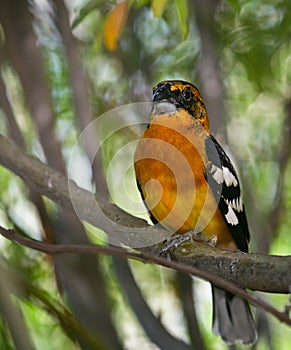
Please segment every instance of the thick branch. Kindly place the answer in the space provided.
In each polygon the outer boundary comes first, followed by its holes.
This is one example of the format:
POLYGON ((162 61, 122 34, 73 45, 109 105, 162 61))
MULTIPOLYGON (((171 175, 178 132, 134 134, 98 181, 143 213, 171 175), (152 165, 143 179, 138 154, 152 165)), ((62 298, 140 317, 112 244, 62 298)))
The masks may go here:
POLYGON ((152 245, 158 241, 155 237, 161 237, 160 241, 167 236, 166 231, 149 226, 145 221, 129 215, 119 208, 101 199, 97 200, 91 192, 80 188, 72 181, 68 179, 58 172, 44 164, 35 158, 24 154, 11 140, 0 135, 0 164, 12 171, 23 179, 24 182, 41 194, 46 196, 61 206, 71 211, 75 210, 79 218, 88 222, 111 234, 112 240, 109 242, 116 245, 122 245, 132 246, 133 241, 139 246, 152 245), (153 243, 151 244, 151 237, 153 237, 153 243))
POLYGON ((194 248, 192 244, 184 244, 173 252, 172 258, 184 264, 195 267, 202 270, 210 272, 219 277, 235 282, 244 287, 253 290, 277 293, 289 293, 291 284, 291 256, 276 256, 257 254, 248 254, 241 252, 231 252, 211 247, 205 244, 196 244, 194 248))
POLYGON ((48 244, 33 240, 21 237, 13 230, 7 230, 1 227, 0 228, 0 234, 9 239, 22 245, 39 251, 48 254, 53 255, 65 253, 78 253, 95 254, 97 253, 106 254, 155 263, 165 267, 171 268, 190 275, 194 275, 207 280, 219 287, 228 291, 248 301, 253 305, 258 307, 272 314, 281 321, 287 324, 291 325, 291 320, 286 312, 281 312, 263 300, 248 294, 245 290, 240 288, 232 282, 226 281, 213 273, 200 270, 192 266, 188 266, 180 262, 173 261, 156 256, 152 254, 134 251, 129 251, 123 248, 94 245, 60 245, 48 244))
MULTIPOLYGON (((147 225, 147 223, 126 213, 117 207, 99 199, 96 207, 96 200, 90 192, 82 189, 74 184, 68 190, 68 180, 59 173, 32 157, 23 154, 21 150, 10 140, 0 135, 0 163, 22 178, 25 182, 37 191, 69 210, 73 210, 72 197, 80 219, 87 221, 116 237, 114 244, 125 244, 131 246, 132 238, 136 241, 140 236, 140 242, 146 234, 148 243, 151 237, 163 237, 165 231, 159 228, 147 225)), ((210 272, 241 285, 242 287, 260 291, 282 293, 289 293, 289 287, 291 283, 291 257, 269 256, 257 254, 247 254, 239 252, 231 252, 222 250, 205 245, 193 244, 184 244, 173 253, 173 258, 179 262, 210 272)), ((161 245, 146 248, 150 252, 156 254, 161 248, 161 245)))

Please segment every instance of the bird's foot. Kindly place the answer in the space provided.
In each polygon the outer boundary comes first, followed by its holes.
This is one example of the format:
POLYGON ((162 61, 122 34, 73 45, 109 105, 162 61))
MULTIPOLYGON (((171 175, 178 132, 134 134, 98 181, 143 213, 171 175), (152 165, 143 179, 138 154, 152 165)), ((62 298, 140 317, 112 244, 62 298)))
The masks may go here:
POLYGON ((210 238, 210 239, 206 241, 206 245, 207 244, 212 247, 216 247, 217 246, 217 242, 218 238, 216 234, 213 234, 210 238))
POLYGON ((171 250, 175 250, 177 248, 182 244, 188 241, 193 241, 195 237, 197 237, 198 234, 197 233, 193 231, 190 231, 183 234, 176 235, 168 237, 164 242, 165 245, 161 250, 158 256, 167 255, 167 257, 171 250))

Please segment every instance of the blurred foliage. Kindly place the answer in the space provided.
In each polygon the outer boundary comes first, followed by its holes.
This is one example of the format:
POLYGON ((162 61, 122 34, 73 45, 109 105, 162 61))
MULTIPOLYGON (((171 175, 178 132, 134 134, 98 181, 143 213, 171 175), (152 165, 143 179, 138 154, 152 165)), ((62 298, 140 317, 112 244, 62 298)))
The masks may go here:
MULTIPOLYGON (((227 107, 226 126, 231 150, 235 153, 246 189, 246 202, 254 213, 250 216, 251 226, 256 229, 257 214, 265 229, 273 219, 273 206, 280 200, 276 196, 282 196, 280 219, 270 246, 270 253, 290 254, 291 200, 291 165, 290 158, 284 174, 279 160, 286 123, 286 106, 291 97, 291 2, 287 0, 228 0, 219 5, 215 19, 215 27, 218 37, 219 62, 227 107), (282 181, 282 192, 277 192, 277 184, 282 181)), ((67 3, 74 36, 78 42, 83 62, 90 84, 90 101, 96 117, 114 108, 128 103, 151 100, 151 86, 163 79, 182 79, 191 81, 198 86, 197 60, 201 57, 201 45, 195 18, 195 7, 185 0, 166 1, 134 0, 121 2, 100 0, 74 0, 67 3)), ((19 302, 34 343, 37 349, 47 349, 80 348, 74 334, 83 331, 63 303, 57 291, 54 275, 49 259, 40 254, 7 242, 0 236, 0 246, 3 261, 22 276, 32 289, 19 302)), ((72 94, 68 69, 60 36, 53 22, 53 8, 50 2, 34 1, 38 4, 34 26, 42 49, 55 117, 56 132, 62 145, 62 151, 67 163, 79 133, 75 112, 72 108, 72 94)), ((132 267, 143 293, 154 312, 177 337, 189 341, 179 301, 175 292, 173 273, 156 267, 133 263, 132 267)), ((6 170, 0 167, 0 225, 7 227, 14 225, 21 232, 39 239, 42 235, 42 227, 36 210, 32 211, 26 188, 23 183, 6 170)), ((111 260, 104 257, 104 272, 108 281, 107 288, 112 300, 113 318, 126 349, 157 349, 147 337, 127 304, 111 271, 111 260)), ((42 151, 24 101, 22 89, 12 67, 6 62, 1 65, 1 71, 17 122, 22 132, 28 151, 44 159, 42 151)), ((227 349, 225 345, 210 332, 210 293, 201 281, 201 290, 196 288, 198 313, 206 349, 227 349)), ((105 143, 102 151, 105 174, 117 150, 129 141, 138 138, 132 129, 114 135, 105 143)), ((274 349, 288 350, 291 342, 290 329, 270 318, 271 335, 274 349)), ((0 317, 0 349, 14 349, 4 321, 0 317)), ((130 196, 139 200, 132 169, 126 186, 130 196)), ((288 301, 287 296, 268 296, 281 310, 288 301)), ((8 134, 4 113, 0 108, 0 133, 8 134)), ((256 349, 270 349, 264 331, 256 349)), ((110 181, 111 194, 119 193, 121 181, 110 181)), ((91 174, 88 166, 80 154, 80 165, 85 173, 91 174)), ((114 174, 119 174, 122 158, 114 169, 114 174)), ((253 235, 258 250, 260 244, 254 229, 253 235)), ((52 203, 47 203, 50 211, 57 210, 52 203)), ((0 26, 2 46, 2 31, 0 26)))

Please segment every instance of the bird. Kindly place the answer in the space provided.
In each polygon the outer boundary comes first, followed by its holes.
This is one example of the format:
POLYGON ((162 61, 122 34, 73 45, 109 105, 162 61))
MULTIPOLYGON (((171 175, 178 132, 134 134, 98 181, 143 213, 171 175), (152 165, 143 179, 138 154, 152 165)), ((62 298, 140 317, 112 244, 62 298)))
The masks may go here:
MULTIPOLYGON (((160 82, 153 87, 153 99, 149 122, 142 136, 139 140, 134 155, 134 167, 137 186, 153 224, 159 224, 169 230, 170 240, 179 237, 186 240, 191 236, 194 240, 210 242, 217 247, 232 251, 239 251, 248 252, 250 236, 239 179, 231 160, 210 131, 208 114, 201 93, 193 84, 183 80, 165 80, 160 82)), ((257 339, 257 332, 249 305, 246 301, 211 284, 212 290, 213 312, 212 329, 214 334, 221 337, 228 344, 240 343, 247 344, 255 343, 257 339)))

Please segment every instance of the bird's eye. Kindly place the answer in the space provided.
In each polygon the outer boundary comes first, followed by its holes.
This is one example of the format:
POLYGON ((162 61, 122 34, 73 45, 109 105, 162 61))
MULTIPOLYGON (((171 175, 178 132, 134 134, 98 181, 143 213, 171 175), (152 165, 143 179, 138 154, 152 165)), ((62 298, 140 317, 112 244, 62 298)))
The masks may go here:
POLYGON ((186 88, 186 89, 182 91, 182 95, 185 101, 190 101, 192 97, 192 96, 191 92, 189 88, 186 88))

